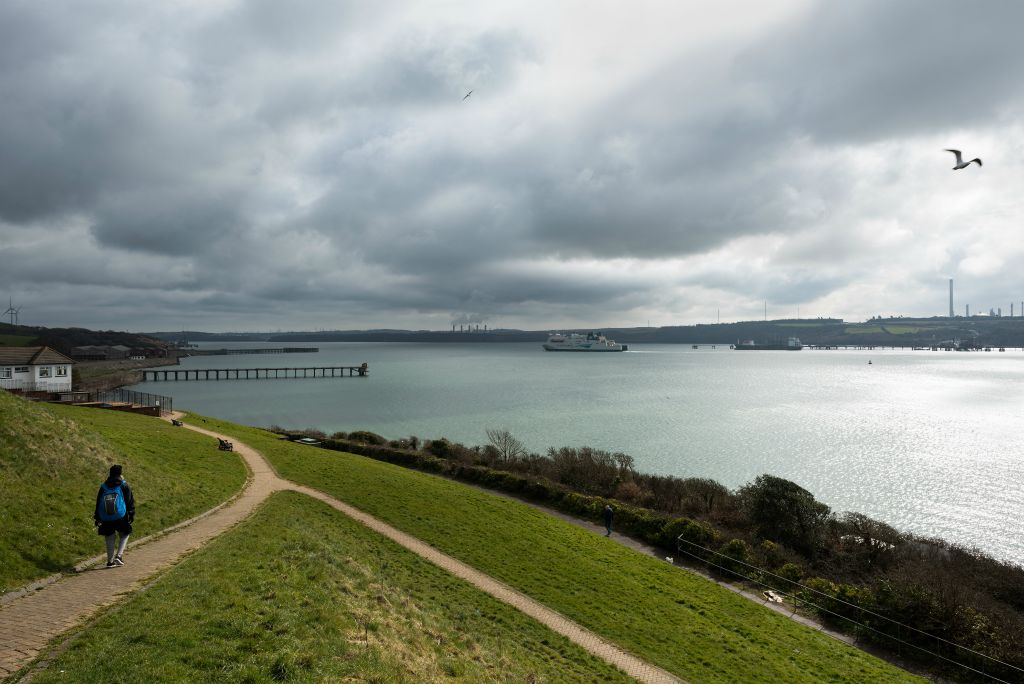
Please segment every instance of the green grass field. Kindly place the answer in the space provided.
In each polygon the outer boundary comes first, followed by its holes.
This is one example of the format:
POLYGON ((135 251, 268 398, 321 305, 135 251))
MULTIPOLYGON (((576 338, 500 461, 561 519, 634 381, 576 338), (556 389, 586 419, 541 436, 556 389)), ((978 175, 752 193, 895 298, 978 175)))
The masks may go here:
POLYGON ((0 334, 0 346, 19 347, 29 346, 35 338, 30 336, 0 334))
POLYGON ((198 417, 200 424, 231 434, 264 453, 282 476, 322 490, 364 510, 507 583, 637 655, 684 678, 701 682, 813 682, 922 681, 862 652, 802 626, 696 576, 525 506, 451 481, 361 457, 288 443, 269 432, 198 417))
POLYGON ((887 324, 883 323, 879 325, 862 325, 847 327, 844 333, 853 335, 866 334, 885 334, 885 333, 897 335, 906 334, 915 334, 925 329, 921 326, 901 324, 887 324))
POLYGON ((100 619, 33 681, 40 682, 260 682, 293 681, 427 682, 451 680, 509 682, 620 682, 633 681, 553 632, 319 502, 297 493, 277 493, 250 519, 177 566, 150 588, 100 619))
POLYGON ((907 325, 883 325, 882 327, 888 333, 897 335, 908 334, 915 334, 923 330, 923 328, 919 326, 907 325))
POLYGON ((92 517, 97 489, 112 463, 120 463, 137 499, 137 511, 133 537, 139 538, 199 514, 239 492, 247 473, 238 456, 217 451, 214 440, 152 418, 113 411, 31 403, 0 390, 0 591, 6 591, 68 568, 103 551, 103 542, 94 529, 92 517))

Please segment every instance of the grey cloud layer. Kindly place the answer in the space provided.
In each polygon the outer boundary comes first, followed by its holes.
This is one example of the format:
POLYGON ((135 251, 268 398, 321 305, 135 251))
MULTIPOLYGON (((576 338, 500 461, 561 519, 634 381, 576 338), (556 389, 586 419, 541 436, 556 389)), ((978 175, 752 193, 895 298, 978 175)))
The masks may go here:
MULTIPOLYGON (((766 298, 783 305, 824 302, 853 314, 875 309, 875 303, 846 298, 851 282, 911 266, 862 233, 887 217, 912 233, 924 184, 917 172, 863 161, 861 147, 870 147, 876 161, 891 146, 957 132, 972 140, 1011 131, 1019 114, 1024 50, 1014 34, 1024 14, 1017 3, 820 3, 750 43, 716 42, 678 51, 575 102, 534 84, 559 63, 551 42, 531 34, 529 20, 505 26, 443 14, 421 25, 400 2, 369 7, 329 2, 140 6, 98 2, 51 7, 9 2, 0 7, 0 286, 38 301, 40 323, 58 325, 67 310, 53 296, 108 301, 106 312, 72 322, 111 326, 112 310, 137 327, 160 327, 161 317, 214 319, 235 330, 257 320, 297 326, 419 325, 422 321, 503 319, 543 328, 570 310, 578 320, 637 322, 652 312, 702 311, 688 293, 697 287, 741 308, 766 298), (770 252, 745 253, 743 244, 768 235, 779 241, 770 252), (134 306, 141 293, 154 298, 156 307, 134 306), (679 271, 666 276, 664 263, 679 263, 679 271)), ((954 270, 971 248, 952 244, 909 277, 926 284, 940 269, 954 270)), ((1018 286, 1016 275, 995 269, 986 297, 1018 286)), ((644 51, 644 38, 623 35, 622 51, 644 51)))

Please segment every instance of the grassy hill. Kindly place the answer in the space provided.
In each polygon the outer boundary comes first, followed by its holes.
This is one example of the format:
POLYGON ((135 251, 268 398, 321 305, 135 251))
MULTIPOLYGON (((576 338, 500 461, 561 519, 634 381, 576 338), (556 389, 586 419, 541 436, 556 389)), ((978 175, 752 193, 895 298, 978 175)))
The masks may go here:
MULTIPOLYGON (((618 675, 554 634, 312 500, 289 494, 275 496, 255 517, 172 570, 151 589, 127 601, 83 635, 38 681, 74 671, 76 681, 108 681, 110 662, 117 661, 126 680, 318 681, 354 678, 388 681, 447 679, 533 681, 615 681, 618 675)), ((283 476, 329 492, 518 589, 635 654, 692 682, 921 681, 871 656, 793 622, 701 578, 521 504, 450 481, 357 456, 319 450, 280 440, 269 432, 206 419, 206 424, 259 448, 283 476)), ((95 489, 111 460, 122 462, 140 497, 139 530, 163 527, 222 501, 241 484, 242 470, 235 456, 216 451, 206 438, 146 417, 98 410, 33 405, 0 393, 0 529, 5 587, 57 569, 101 549, 89 520, 95 489)))
POLYGON ((318 488, 364 510, 524 592, 638 656, 693 682, 807 682, 920 681, 908 673, 776 614, 710 582, 523 505, 451 481, 350 454, 323 451, 280 440, 275 434, 207 419, 207 426, 232 434, 263 452, 282 476, 318 488))
POLYGON ((34 342, 35 338, 31 336, 26 335, 0 334, 0 346, 17 347, 22 347, 29 346, 34 342))
POLYGON ((66 682, 70 672, 76 682, 110 682, 113 662, 120 681, 175 682, 374 681, 378 682, 483 681, 532 682, 626 682, 632 680, 548 629, 323 504, 304 495, 289 492, 276 494, 251 518, 172 569, 154 585, 90 628, 34 682, 66 682))
POLYGON ((92 515, 97 490, 112 463, 120 463, 137 499, 136 539, 194 516, 233 496, 245 482, 246 469, 238 457, 217 451, 210 439, 155 419, 112 411, 30 403, 0 390, 0 593, 68 568, 101 552, 104 547, 93 526, 92 515))

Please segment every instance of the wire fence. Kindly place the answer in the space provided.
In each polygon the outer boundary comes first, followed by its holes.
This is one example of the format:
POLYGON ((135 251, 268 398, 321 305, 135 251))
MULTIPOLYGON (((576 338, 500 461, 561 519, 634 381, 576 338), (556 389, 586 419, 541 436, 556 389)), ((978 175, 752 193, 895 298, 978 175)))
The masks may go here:
POLYGON ((720 571, 780 594, 791 600, 794 612, 802 604, 876 636, 897 644, 897 651, 904 646, 916 652, 937 658, 946 663, 993 681, 1008 684, 1010 683, 983 668, 986 663, 1013 673, 1024 678, 1024 669, 1015 666, 988 655, 911 626, 871 610, 825 593, 688 540, 677 537, 677 550, 682 553, 720 571), (974 656, 981 661, 982 670, 905 639, 902 634, 918 636, 935 643, 938 649, 943 644, 957 651, 974 656), (724 559, 728 564, 743 566, 756 575, 741 572, 712 561, 706 556, 687 550, 684 544, 697 549, 706 554, 724 559), (879 619, 897 630, 895 634, 874 627, 862 621, 865 615, 879 619), (837 603, 850 608, 860 616, 859 620, 821 605, 826 602, 837 603), (777 584, 767 583, 757 577, 771 577, 777 584), (790 591, 779 589, 779 585, 793 587, 790 591), (817 603, 807 596, 821 597, 817 603))

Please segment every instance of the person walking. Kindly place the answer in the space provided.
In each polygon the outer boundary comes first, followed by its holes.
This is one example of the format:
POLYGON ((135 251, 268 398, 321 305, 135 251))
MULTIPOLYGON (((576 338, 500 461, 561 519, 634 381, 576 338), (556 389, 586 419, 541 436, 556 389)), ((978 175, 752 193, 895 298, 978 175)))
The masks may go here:
POLYGON ((122 478, 122 466, 115 464, 110 467, 108 478, 100 486, 97 496, 94 518, 95 524, 98 528, 98 534, 105 537, 107 556, 106 568, 124 566, 123 556, 132 528, 135 512, 135 503, 133 494, 127 482, 122 478), (115 543, 115 535, 119 536, 119 543, 115 543))
POLYGON ((612 526, 614 515, 614 509, 610 505, 606 505, 603 514, 604 522, 606 529, 606 537, 612 533, 612 526))

